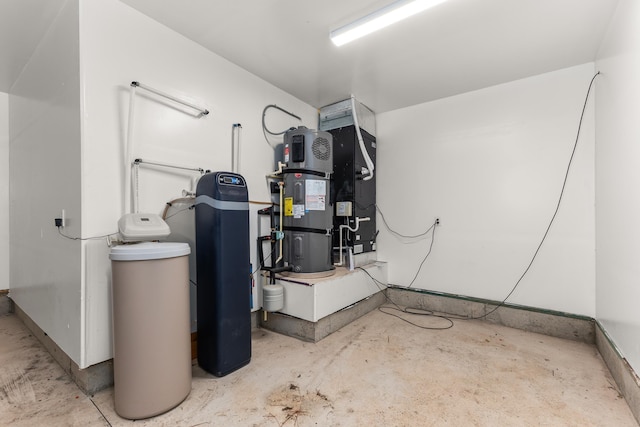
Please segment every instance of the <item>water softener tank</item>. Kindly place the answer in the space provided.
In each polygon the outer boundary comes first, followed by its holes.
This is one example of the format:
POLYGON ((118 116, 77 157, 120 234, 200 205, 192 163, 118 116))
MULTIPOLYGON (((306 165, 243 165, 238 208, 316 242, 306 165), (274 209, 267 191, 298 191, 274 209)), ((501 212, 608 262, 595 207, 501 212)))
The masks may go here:
POLYGON ((250 309, 251 283, 249 237, 249 212, 248 193, 245 179, 237 174, 225 172, 215 172, 203 176, 199 181, 196 191, 196 248, 197 292, 197 353, 199 365, 205 370, 217 376, 223 376, 249 363, 251 356, 251 324, 250 309))
POLYGON ((332 136, 329 132, 312 130, 302 126, 286 132, 284 136, 284 161, 287 166, 283 169, 284 191, 283 214, 284 246, 283 253, 285 265, 290 266, 295 273, 310 273, 327 271, 333 269, 331 248, 332 244, 331 232, 333 225, 332 213, 333 209, 330 199, 330 179, 333 169, 332 136))

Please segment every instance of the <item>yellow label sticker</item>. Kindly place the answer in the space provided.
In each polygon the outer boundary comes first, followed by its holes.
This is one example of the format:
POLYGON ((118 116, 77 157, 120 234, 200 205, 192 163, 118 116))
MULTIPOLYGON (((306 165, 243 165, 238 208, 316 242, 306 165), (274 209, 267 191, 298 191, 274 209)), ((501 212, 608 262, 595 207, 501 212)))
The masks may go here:
POLYGON ((293 197, 288 197, 284 199, 284 215, 287 216, 293 216, 293 197))

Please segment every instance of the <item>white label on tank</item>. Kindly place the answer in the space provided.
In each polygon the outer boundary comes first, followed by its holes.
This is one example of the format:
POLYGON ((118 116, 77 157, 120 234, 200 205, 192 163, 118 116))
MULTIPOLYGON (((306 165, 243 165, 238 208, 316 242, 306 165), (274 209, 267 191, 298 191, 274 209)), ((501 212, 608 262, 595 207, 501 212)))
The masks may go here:
POLYGON ((299 205, 293 205, 293 214, 294 218, 301 218, 305 213, 305 206, 301 204, 297 204, 299 205))
POLYGON ((305 199, 306 209, 310 211, 313 210, 325 210, 326 198, 326 180, 319 180, 307 179, 305 182, 305 199))
POLYGON ((353 250, 354 248, 354 254, 358 254, 363 252, 364 250, 363 245, 361 244, 357 244, 359 245, 354 245, 353 250))

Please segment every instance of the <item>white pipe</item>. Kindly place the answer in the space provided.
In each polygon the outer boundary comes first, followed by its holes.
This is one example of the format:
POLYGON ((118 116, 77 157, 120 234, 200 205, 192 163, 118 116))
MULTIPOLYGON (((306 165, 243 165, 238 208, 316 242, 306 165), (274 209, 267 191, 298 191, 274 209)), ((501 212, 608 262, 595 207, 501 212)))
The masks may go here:
POLYGON ((124 210, 123 214, 130 213, 131 211, 131 190, 132 182, 131 178, 132 170, 132 166, 131 162, 133 149, 133 135, 134 113, 136 86, 132 85, 130 89, 130 97, 127 136, 125 142, 123 151, 124 157, 124 210))
POLYGON ((240 139, 242 126, 238 122, 237 124, 233 124, 232 131, 231 157, 231 171, 235 173, 239 173, 240 161, 240 139))
POLYGON ((347 229, 352 232, 356 232, 359 228, 360 222, 370 221, 370 217, 363 217, 365 218, 355 217, 355 226, 356 227, 352 228, 348 225, 343 225, 345 224, 339 226, 339 247, 340 259, 339 263, 333 263, 337 266, 342 266, 344 263, 343 248, 343 244, 342 233, 343 229, 347 229))
POLYGON ((358 120, 356 108, 356 100, 354 94, 351 95, 352 115, 357 135, 360 149, 363 156, 368 169, 368 175, 363 178, 364 181, 371 180, 374 176, 374 165, 372 160, 369 155, 364 142, 361 132, 358 120))
POLYGON ((133 213, 139 213, 139 165, 136 161, 132 163, 133 175, 132 183, 133 191, 133 213))
MULTIPOLYGON (((279 225, 281 234, 283 230, 283 208, 284 210, 283 201, 283 194, 284 182, 281 181, 278 183, 279 187, 279 193, 280 191, 279 198, 280 202, 279 213, 279 225)), ((272 266, 277 267, 277 265, 283 257, 283 239, 279 239, 279 256, 272 266)))
POLYGON ((168 163, 156 161, 146 160, 140 158, 134 159, 134 163, 137 163, 141 165, 145 164, 160 167, 176 169, 195 172, 200 172, 202 175, 205 172, 203 168, 190 167, 184 166, 168 163))
POLYGON ((196 105, 192 103, 181 99, 158 90, 142 84, 139 82, 133 81, 130 86, 137 86, 148 91, 160 96, 164 97, 173 101, 189 107, 196 110, 200 112, 200 116, 206 115, 210 114, 208 110, 202 107, 196 105))
POLYGON ((269 178, 275 179, 280 177, 283 171, 283 167, 287 166, 287 164, 279 161, 278 164, 278 170, 275 171, 270 174, 267 174, 266 176, 267 180, 269 178))

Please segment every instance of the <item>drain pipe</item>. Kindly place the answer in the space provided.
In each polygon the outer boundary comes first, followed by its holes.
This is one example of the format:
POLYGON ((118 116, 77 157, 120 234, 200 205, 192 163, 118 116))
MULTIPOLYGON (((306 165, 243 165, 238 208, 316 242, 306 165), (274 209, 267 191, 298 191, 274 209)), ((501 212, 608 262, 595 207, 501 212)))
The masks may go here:
POLYGON ((354 229, 348 225, 339 225, 339 246, 340 260, 338 263, 334 263, 334 265, 339 266, 343 266, 344 262, 343 247, 343 242, 342 235, 343 229, 347 229, 352 232, 358 231, 360 223, 363 222, 370 221, 370 217, 355 217, 355 224, 354 229))

